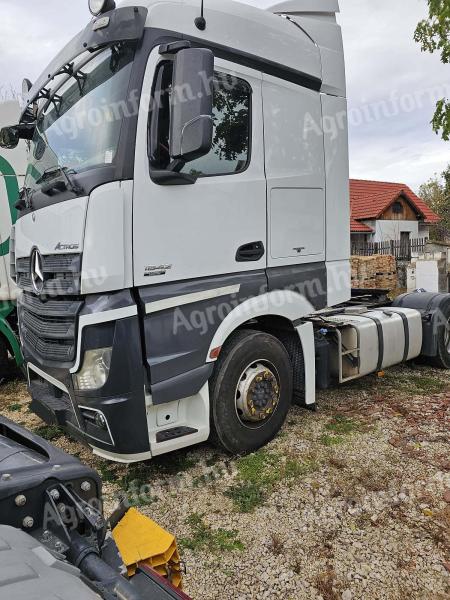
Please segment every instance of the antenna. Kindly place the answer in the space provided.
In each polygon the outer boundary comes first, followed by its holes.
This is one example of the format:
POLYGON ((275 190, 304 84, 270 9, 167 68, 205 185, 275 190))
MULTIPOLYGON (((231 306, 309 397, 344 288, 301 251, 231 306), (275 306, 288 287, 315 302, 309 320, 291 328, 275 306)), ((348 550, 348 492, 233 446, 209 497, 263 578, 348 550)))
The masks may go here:
POLYGON ((194 22, 196 26, 199 30, 204 31, 206 28, 206 20, 204 16, 204 0, 201 0, 201 16, 196 18, 194 22))

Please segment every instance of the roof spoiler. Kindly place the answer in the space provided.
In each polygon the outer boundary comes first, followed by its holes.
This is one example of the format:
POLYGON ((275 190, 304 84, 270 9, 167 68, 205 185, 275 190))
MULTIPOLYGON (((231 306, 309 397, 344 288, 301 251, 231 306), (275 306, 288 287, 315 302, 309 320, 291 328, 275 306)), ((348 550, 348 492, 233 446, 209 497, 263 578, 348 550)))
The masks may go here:
POLYGON ((268 11, 276 14, 297 15, 303 15, 305 16, 309 14, 322 15, 333 15, 340 12, 338 0, 285 0, 274 3, 265 9, 268 11))

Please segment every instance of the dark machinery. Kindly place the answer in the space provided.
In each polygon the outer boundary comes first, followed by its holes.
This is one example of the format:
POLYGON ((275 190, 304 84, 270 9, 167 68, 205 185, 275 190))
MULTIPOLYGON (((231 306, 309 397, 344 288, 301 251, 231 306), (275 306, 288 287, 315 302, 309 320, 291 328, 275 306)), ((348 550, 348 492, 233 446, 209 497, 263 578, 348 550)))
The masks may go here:
POLYGON ((123 501, 108 522, 104 517, 102 507, 102 485, 98 474, 71 456, 5 418, 0 417, 0 600, 18 599, 37 600, 89 600, 100 597, 106 600, 167 600, 187 597, 181 590, 181 566, 173 537, 123 501), (136 549, 146 548, 146 556, 136 549))

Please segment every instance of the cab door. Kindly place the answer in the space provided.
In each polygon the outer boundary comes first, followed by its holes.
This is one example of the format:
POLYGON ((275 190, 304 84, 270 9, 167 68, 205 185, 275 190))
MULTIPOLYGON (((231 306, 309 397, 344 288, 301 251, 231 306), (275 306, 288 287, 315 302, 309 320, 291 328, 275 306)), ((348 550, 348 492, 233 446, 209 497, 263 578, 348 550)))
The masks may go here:
POLYGON ((262 76, 259 72, 221 59, 215 58, 214 111, 214 142, 210 154, 183 166, 183 172, 198 175, 196 182, 191 185, 161 185, 152 180, 151 169, 157 167, 157 162, 167 163, 167 123, 171 115, 164 105, 164 81, 170 82, 170 57, 162 57, 156 47, 150 56, 145 75, 143 91, 141 103, 136 144, 133 221, 134 277, 135 286, 147 286, 151 285, 263 270, 266 266, 266 187, 263 148, 262 76), (153 110, 160 111, 156 145, 150 134, 153 110), (146 102, 153 97, 150 115, 146 102), (161 102, 156 109, 154 99, 156 95, 161 102))

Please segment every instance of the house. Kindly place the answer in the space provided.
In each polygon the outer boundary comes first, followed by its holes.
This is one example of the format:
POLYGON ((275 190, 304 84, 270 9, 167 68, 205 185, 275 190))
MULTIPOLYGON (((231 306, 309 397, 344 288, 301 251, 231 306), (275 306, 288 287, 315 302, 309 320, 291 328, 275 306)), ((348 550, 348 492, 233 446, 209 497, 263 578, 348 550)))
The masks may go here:
POLYGON ((392 183, 351 179, 350 184, 351 216, 351 238, 353 244, 362 244, 366 242, 376 242, 399 241, 409 245, 409 239, 430 239, 430 226, 439 222, 439 217, 407 185, 400 183, 392 183))

